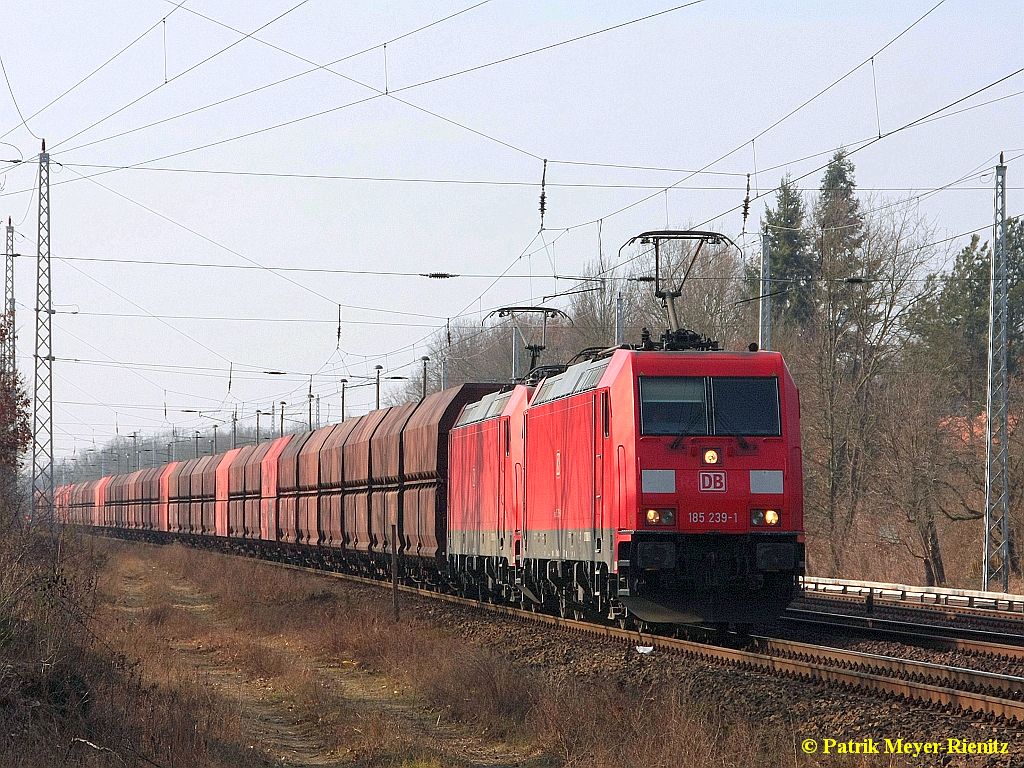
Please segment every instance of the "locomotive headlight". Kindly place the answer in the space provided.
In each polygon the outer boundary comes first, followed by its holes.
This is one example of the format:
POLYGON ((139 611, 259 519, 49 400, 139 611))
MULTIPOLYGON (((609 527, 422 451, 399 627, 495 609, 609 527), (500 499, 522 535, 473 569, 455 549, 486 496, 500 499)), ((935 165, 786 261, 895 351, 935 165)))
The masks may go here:
POLYGON ((779 513, 775 510, 770 509, 765 511, 764 516, 764 521, 766 525, 771 526, 775 526, 779 524, 780 518, 779 513))
POLYGON ((703 456, 703 460, 704 464, 711 465, 716 465, 719 461, 719 454, 717 450, 713 449, 709 449, 704 452, 703 456))
POLYGON ((670 526, 675 524, 675 509, 647 509, 645 513, 646 524, 654 526, 660 525, 663 526, 670 526))
POLYGON ((764 510, 758 509, 752 509, 750 515, 750 521, 752 526, 760 526, 764 524, 766 519, 766 514, 764 510))

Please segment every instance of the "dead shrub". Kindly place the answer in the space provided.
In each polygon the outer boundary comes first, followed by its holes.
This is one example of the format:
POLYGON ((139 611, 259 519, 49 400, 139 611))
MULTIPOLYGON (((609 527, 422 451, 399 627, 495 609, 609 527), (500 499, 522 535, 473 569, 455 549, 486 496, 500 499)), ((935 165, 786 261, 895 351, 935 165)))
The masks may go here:
POLYGON ((254 678, 271 679, 294 674, 298 671, 285 654, 278 650, 257 639, 249 639, 238 642, 234 658, 244 672, 254 678))

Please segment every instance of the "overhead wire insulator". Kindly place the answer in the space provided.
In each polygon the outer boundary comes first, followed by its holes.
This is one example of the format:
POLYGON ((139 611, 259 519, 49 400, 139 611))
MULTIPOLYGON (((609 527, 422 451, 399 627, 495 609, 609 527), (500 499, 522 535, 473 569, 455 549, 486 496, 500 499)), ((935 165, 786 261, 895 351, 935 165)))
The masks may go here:
POLYGON ((337 334, 336 351, 340 350, 340 346, 342 331, 342 308, 341 304, 338 304, 338 313, 337 334))
POLYGON ((746 225, 748 219, 750 207, 750 176, 749 172, 746 176, 746 192, 742 209, 743 231, 745 231, 746 225))
POLYGON ((419 273, 421 277, 425 277, 431 279, 447 279, 459 277, 460 275, 454 273, 442 272, 431 272, 427 273, 419 273))
POLYGON ((540 214, 540 227, 543 231, 544 225, 544 219, 546 211, 546 170, 548 161, 544 158, 543 163, 542 178, 540 200, 539 208, 540 214))

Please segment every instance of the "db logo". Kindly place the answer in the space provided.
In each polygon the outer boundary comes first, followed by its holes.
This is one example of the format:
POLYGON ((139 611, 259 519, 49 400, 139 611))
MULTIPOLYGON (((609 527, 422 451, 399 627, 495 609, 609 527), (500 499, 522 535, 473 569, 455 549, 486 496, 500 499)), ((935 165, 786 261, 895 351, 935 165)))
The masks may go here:
POLYGON ((701 471, 699 474, 699 491, 704 492, 726 492, 726 473, 723 471, 701 471))

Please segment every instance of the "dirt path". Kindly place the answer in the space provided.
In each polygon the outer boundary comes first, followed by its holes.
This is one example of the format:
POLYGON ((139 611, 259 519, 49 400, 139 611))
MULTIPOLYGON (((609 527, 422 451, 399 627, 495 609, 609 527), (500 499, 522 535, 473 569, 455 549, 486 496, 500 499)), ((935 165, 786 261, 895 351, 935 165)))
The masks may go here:
POLYGON ((159 630, 168 643, 166 662, 231 702, 237 701, 247 747, 267 765, 316 768, 361 765, 398 765, 421 768, 457 766, 461 768, 540 768, 548 763, 505 744, 495 742, 458 723, 446 722, 383 676, 360 669, 356 663, 342 659, 326 659, 282 636, 261 637, 233 625, 218 615, 213 599, 188 581, 165 572, 139 558, 129 557, 120 566, 117 610, 140 615, 145 611, 183 612, 187 621, 169 622, 159 630), (352 739, 337 738, 337 722, 350 726, 352 739), (266 677, 259 674, 265 668, 271 668, 266 677))

